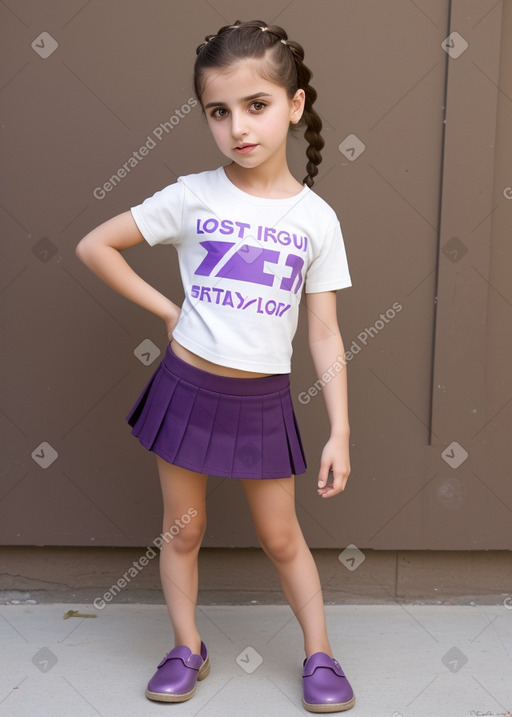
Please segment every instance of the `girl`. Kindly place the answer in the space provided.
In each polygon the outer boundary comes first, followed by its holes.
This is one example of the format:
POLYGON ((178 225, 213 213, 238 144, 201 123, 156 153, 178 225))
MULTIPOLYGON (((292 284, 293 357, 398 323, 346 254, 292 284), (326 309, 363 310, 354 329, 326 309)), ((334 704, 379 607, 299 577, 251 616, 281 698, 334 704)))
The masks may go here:
POLYGON ((261 545, 277 568, 285 595, 304 632, 303 705, 310 712, 339 712, 354 706, 353 690, 329 647, 319 575, 296 518, 294 503, 294 476, 305 472, 306 466, 299 430, 292 407, 289 385, 291 343, 296 329, 300 297, 305 287, 310 348, 318 377, 330 372, 323 391, 332 432, 323 450, 318 476, 318 495, 327 499, 344 490, 349 473, 349 431, 344 351, 336 316, 336 290, 351 285, 340 225, 334 212, 311 188, 321 160, 321 121, 313 106, 316 97, 302 47, 277 26, 258 21, 239 22, 222 28, 198 47, 194 79, 196 93, 217 146, 229 161, 224 167, 182 177, 136 207, 102 224, 78 243, 77 254, 93 272, 121 294, 164 319, 169 339, 166 355, 128 417, 134 436, 156 454, 164 505, 164 532, 187 512, 195 517, 161 549, 160 575, 176 644, 160 663, 145 692, 151 700, 178 702, 192 698, 197 682, 209 674, 209 656, 196 625, 195 614, 198 586, 197 557, 206 526, 205 499, 208 474, 240 479, 261 545), (181 309, 142 279, 128 265, 120 252, 144 241, 176 246, 185 295, 181 309), (308 172, 302 185, 291 175, 285 155, 289 127, 304 122, 308 172))

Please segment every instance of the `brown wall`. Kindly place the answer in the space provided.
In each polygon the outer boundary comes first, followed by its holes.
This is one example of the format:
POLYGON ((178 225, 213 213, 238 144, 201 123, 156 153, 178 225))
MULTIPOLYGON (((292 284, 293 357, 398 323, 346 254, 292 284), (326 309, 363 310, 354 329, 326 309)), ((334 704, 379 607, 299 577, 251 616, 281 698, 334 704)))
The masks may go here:
MULTIPOLYGON (((310 467, 297 486, 298 513, 311 546, 393 549, 510 549, 510 424, 512 400, 510 365, 512 296, 510 292, 512 193, 512 15, 511 4, 484 0, 333 0, 253 3, 229 0, 68 2, 10 1, 0 4, 4 60, 0 68, 0 98, 3 108, 2 275, 0 280, 3 388, 0 409, 0 542, 10 545, 145 545, 160 533, 161 506, 154 461, 130 435, 124 417, 156 364, 143 365, 133 352, 147 339, 163 352, 167 338, 160 321, 115 295, 80 264, 73 253, 77 242, 92 227, 137 203, 182 174, 216 167, 224 161, 212 143, 198 107, 188 112, 195 47, 206 34, 235 19, 261 18, 284 25, 290 36, 304 44, 317 89, 326 145, 316 190, 336 209, 342 221, 354 287, 339 293, 340 325, 352 357, 349 363, 353 472, 346 494, 328 502, 315 497, 315 476, 328 425, 321 395, 303 399, 315 379, 302 318, 295 343, 292 386, 310 467), (148 141, 148 150, 111 191, 95 192, 148 141), (454 30, 457 34, 449 55, 440 45, 454 30), (174 117, 169 133, 158 128, 174 117)), ((209 487, 209 523, 205 546, 248 546, 257 544, 238 483, 211 477, 209 487)), ((140 247, 126 255, 136 269, 177 302, 182 293, 173 249, 140 247)), ((304 142, 293 139, 289 164, 300 179, 304 172, 304 142)))

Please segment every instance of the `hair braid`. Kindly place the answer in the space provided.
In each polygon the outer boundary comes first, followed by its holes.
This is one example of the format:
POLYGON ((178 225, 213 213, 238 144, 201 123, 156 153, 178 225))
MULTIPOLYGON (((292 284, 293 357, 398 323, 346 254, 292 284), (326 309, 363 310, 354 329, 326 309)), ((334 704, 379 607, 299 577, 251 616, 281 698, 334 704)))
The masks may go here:
POLYGON ((317 98, 317 92, 309 83, 312 77, 312 71, 303 63, 304 55, 304 50, 299 44, 293 41, 287 43, 291 50, 295 60, 297 70, 298 86, 304 90, 305 94, 305 103, 303 116, 303 120, 306 125, 304 136, 308 144, 306 154, 309 160, 306 167, 307 174, 303 181, 311 188, 314 183, 314 178, 318 173, 318 166, 322 160, 321 150, 324 148, 325 142, 321 134, 322 126, 322 122, 320 117, 313 107, 313 105, 317 98))
POLYGON ((322 125, 321 118, 312 106, 317 98, 317 92, 309 83, 312 77, 312 72, 304 63, 304 49, 299 43, 288 39, 288 35, 282 27, 275 25, 269 25, 265 31, 274 36, 290 49, 296 66, 297 74, 297 87, 305 91, 305 105, 302 119, 306 126, 304 135, 308 145, 306 152, 309 161, 306 166, 307 176, 302 180, 311 188, 314 183, 314 178, 318 173, 318 166, 322 160, 321 150, 326 143, 321 135, 322 125))

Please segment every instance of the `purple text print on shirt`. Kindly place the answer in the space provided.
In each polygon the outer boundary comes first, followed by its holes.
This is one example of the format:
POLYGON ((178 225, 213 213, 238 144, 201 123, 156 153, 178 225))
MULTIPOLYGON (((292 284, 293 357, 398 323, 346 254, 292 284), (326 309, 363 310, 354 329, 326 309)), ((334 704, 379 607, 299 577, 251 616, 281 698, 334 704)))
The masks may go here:
POLYGON ((250 224, 244 222, 228 220, 228 219, 219 220, 215 218, 209 218, 204 220, 197 219, 196 226, 196 232, 198 235, 205 234, 213 234, 217 233, 226 236, 233 235, 240 239, 249 238, 246 234, 246 230, 251 230, 252 235, 257 238, 258 242, 277 244, 283 246, 292 246, 296 249, 305 252, 307 251, 309 237, 274 227, 269 227, 262 225, 252 228, 250 224))
MULTIPOLYGON (((223 277, 268 286, 273 286, 276 275, 265 271, 265 263, 278 264, 281 252, 268 249, 261 249, 256 246, 244 245, 232 253, 223 264, 222 261, 235 244, 232 242, 227 242, 212 240, 207 240, 200 243, 207 253, 205 257, 195 271, 196 275, 223 277), (221 264, 217 272, 213 273, 215 268, 221 264)), ((302 271, 304 260, 299 255, 289 254, 286 259, 285 266, 291 269, 290 276, 282 278, 279 288, 284 290, 298 292, 303 282, 302 271)))

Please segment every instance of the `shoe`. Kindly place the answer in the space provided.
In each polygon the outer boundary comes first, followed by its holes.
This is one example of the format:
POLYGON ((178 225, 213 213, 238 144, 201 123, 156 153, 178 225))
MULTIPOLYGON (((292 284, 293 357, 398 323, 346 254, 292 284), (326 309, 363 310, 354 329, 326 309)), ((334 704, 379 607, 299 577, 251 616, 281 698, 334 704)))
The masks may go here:
POLYGON ((205 679, 210 671, 210 664, 206 646, 201 641, 201 654, 193 654, 187 646, 177 646, 166 655, 158 666, 157 671, 149 681, 146 691, 146 697, 152 700, 166 702, 181 702, 190 699, 194 694, 197 680, 205 679))
POLYGON ((305 709, 311 712, 318 713, 338 712, 347 710, 354 706, 355 700, 352 688, 339 663, 324 652, 316 652, 308 659, 304 660, 303 673, 303 691, 304 695, 302 703, 305 709))

